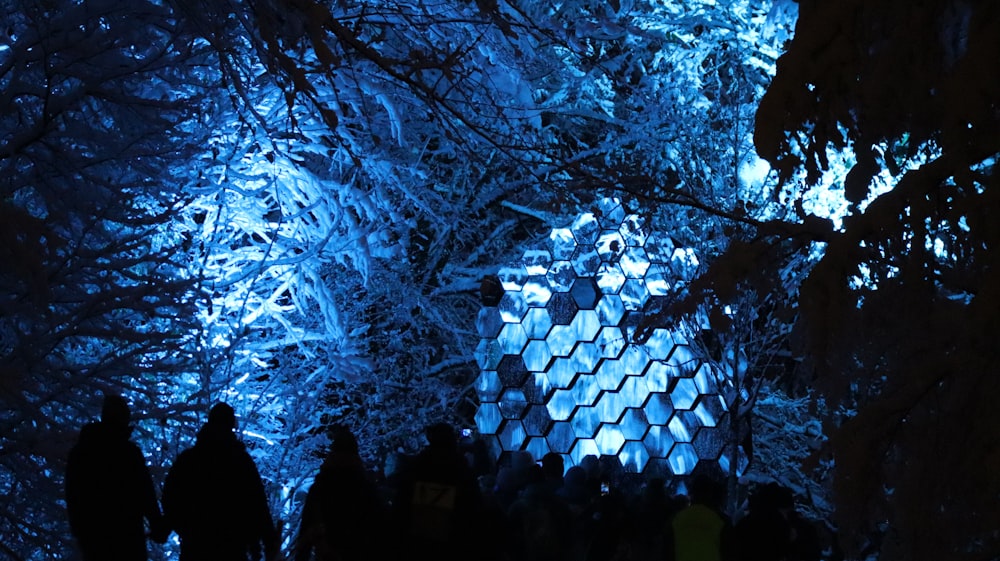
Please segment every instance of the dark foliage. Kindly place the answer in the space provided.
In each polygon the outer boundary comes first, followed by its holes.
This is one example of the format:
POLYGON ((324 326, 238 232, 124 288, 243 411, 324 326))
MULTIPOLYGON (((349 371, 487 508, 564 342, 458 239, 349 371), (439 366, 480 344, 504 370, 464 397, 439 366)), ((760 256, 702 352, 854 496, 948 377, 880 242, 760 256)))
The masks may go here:
MULTIPOLYGON (((999 209, 996 158, 1000 152, 1000 80, 992 67, 1000 54, 1000 6, 990 1, 909 2, 887 1, 801 2, 795 37, 779 61, 777 74, 757 113, 756 147, 778 170, 785 183, 775 197, 792 197, 804 221, 800 225, 765 224, 754 242, 741 248, 762 259, 778 258, 790 247, 801 255, 819 242, 823 255, 801 285, 797 305, 800 350, 809 360, 803 375, 816 376, 834 416, 828 422, 836 468, 836 502, 843 541, 849 554, 912 559, 988 559, 1000 551, 997 463, 1000 452, 1000 427, 990 411, 997 391, 1000 353, 992 342, 997 332, 1000 231, 989 217, 999 209), (806 170, 805 185, 816 185, 828 166, 827 149, 852 149, 856 163, 844 180, 844 194, 852 207, 841 228, 805 213, 795 192, 797 170, 806 170), (873 188, 880 182, 892 185, 879 196, 873 188)), ((745 256, 732 255, 721 263, 746 263, 745 256)))

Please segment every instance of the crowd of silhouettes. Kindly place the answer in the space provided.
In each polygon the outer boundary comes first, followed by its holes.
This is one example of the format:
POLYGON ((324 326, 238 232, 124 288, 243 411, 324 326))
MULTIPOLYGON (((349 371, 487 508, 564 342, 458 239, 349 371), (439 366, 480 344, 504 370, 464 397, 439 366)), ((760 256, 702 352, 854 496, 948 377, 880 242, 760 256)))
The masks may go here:
MULTIPOLYGON (((816 526, 797 513, 793 492, 775 483, 760 485, 749 494, 747 509, 735 517, 725 514, 725 482, 719 474, 704 473, 678 481, 625 474, 597 456, 586 456, 578 465, 566 466, 562 455, 550 453, 537 460, 524 450, 493 459, 482 440, 459 435, 450 424, 437 423, 425 428, 426 446, 414 455, 394 455, 382 471, 364 463, 356 437, 345 427, 333 428, 330 449, 306 494, 299 527, 292 534, 290 559, 297 561, 385 561, 415 558, 494 561, 811 561, 836 558, 829 550, 824 556, 816 526)), ((100 421, 86 425, 69 457, 66 478, 66 497, 71 528, 85 561, 146 561, 146 539, 164 543, 174 531, 180 539, 180 561, 253 561, 279 558, 279 534, 273 525, 259 471, 237 435, 234 409, 223 403, 213 406, 192 447, 180 453, 167 473, 160 500, 141 451, 131 440, 129 404, 119 396, 107 397, 100 421)))

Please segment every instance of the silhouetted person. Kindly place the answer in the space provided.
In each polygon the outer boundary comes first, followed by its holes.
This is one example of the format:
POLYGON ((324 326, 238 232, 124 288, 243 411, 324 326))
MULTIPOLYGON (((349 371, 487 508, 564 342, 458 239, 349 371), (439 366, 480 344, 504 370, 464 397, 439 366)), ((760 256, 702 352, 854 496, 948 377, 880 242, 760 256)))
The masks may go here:
POLYGON ((401 475, 393 504, 393 517, 400 536, 397 544, 408 557, 453 560, 463 560, 475 556, 475 548, 483 536, 479 522, 482 504, 478 483, 464 456, 458 450, 457 439, 454 429, 446 423, 438 423, 426 428, 428 445, 408 463, 401 475))
POLYGON ((585 557, 585 561, 609 561, 615 557, 621 544, 627 520, 627 510, 624 496, 608 475, 602 477, 602 482, 598 484, 598 494, 583 513, 581 523, 588 540, 585 557))
POLYGON ((335 432, 330 451, 308 492, 303 511, 297 547, 296 561, 307 561, 314 557, 320 561, 375 561, 384 558, 384 540, 381 536, 386 514, 376 485, 365 468, 359 454, 357 441, 352 433, 345 428, 339 428, 335 432))
POLYGON ((757 488, 750 496, 748 502, 748 513, 734 527, 734 537, 738 558, 742 561, 783 561, 787 559, 791 551, 793 532, 787 513, 794 508, 793 497, 790 491, 774 483, 770 483, 757 488))
POLYGON ((547 484, 554 493, 564 484, 565 461, 562 455, 554 452, 548 452, 541 458, 541 466, 544 472, 547 484))
POLYGON ((268 507, 265 492, 256 465, 234 432, 236 422, 233 408, 220 402, 211 409, 207 422, 198 433, 195 445, 180 454, 168 474, 164 486, 162 502, 168 525, 179 534, 181 542, 181 561, 243 561, 260 559, 262 548, 266 559, 273 557, 277 550, 277 536, 268 507))
POLYGON ((513 540, 511 549, 512 557, 521 561, 567 561, 571 559, 574 522, 573 515, 567 503, 557 495, 543 467, 536 465, 529 470, 529 480, 517 499, 512 504, 507 514, 513 540))
POLYGON ((750 496, 747 515, 736 524, 734 534, 739 561, 818 561, 821 555, 818 536, 815 528, 795 511, 794 495, 791 490, 776 483, 768 483, 755 490, 750 496))
POLYGON ((100 421, 86 424, 82 429, 78 443, 71 450, 68 460, 66 476, 66 500, 71 530, 86 561, 146 561, 147 555, 145 519, 155 540, 163 544, 167 537, 156 498, 155 489, 143 454, 138 446, 129 440, 132 429, 130 425, 130 409, 123 397, 113 395, 105 397, 100 421))
POLYGON ((671 522, 673 550, 672 561, 722 561, 732 558, 731 538, 732 531, 730 521, 720 510, 724 496, 722 484, 707 476, 700 475, 695 477, 691 483, 689 492, 690 504, 675 514, 671 522))

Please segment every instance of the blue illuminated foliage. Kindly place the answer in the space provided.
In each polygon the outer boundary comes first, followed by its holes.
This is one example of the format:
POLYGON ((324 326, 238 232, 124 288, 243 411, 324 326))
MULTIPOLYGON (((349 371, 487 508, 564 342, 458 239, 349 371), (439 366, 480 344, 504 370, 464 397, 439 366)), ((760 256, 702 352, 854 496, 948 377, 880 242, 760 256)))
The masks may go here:
POLYGON ((123 392, 134 403, 138 440, 158 477, 192 437, 212 401, 231 402, 290 544, 303 494, 324 452, 328 427, 341 422, 358 431, 366 458, 374 462, 392 450, 417 448, 422 426, 441 419, 477 425, 506 449, 554 450, 577 462, 586 454, 616 455, 628 470, 688 472, 700 458, 717 458, 719 439, 698 436, 727 417, 726 371, 674 351, 686 340, 663 328, 635 343, 652 310, 683 290, 703 260, 717 253, 727 234, 706 208, 728 217, 741 199, 761 201, 739 177, 754 164, 747 130, 755 99, 762 93, 776 52, 763 7, 746 1, 665 3, 520 3, 412 2, 241 3, 103 2, 62 3, 57 11, 31 1, 4 4, 0 48, 0 285, 4 289, 0 321, 0 431, 6 438, 0 458, 0 485, 11 500, 0 517, 4 545, 23 559, 66 558, 70 547, 60 505, 62 466, 77 427, 94 416, 104 392, 123 392), (612 206, 591 214, 596 184, 649 201, 647 214, 612 206), (693 442, 674 440, 675 399, 689 408, 693 442), (474 295, 495 272, 498 303, 483 310, 474 295), (549 245, 526 252, 525 241, 548 237, 549 245), (497 272, 498 265, 514 256, 525 258, 497 272))

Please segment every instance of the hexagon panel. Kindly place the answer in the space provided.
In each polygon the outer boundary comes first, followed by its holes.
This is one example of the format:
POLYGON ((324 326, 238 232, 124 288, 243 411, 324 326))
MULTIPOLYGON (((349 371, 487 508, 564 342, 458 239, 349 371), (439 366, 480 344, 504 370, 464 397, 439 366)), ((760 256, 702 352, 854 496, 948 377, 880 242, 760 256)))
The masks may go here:
POLYGON ((505 292, 496 306, 482 308, 475 324, 481 338, 475 357, 481 371, 474 385, 480 402, 475 420, 489 447, 505 452, 528 451, 537 460, 549 450, 562 455, 567 467, 579 464, 587 455, 615 458, 625 471, 690 475, 700 462, 712 462, 727 470, 735 449, 738 473, 745 471, 748 458, 729 432, 727 396, 732 394, 730 382, 668 325, 656 326, 644 341, 634 340, 642 323, 653 317, 666 300, 695 276, 699 262, 694 250, 678 246, 669 233, 650 229, 650 217, 633 213, 619 199, 604 199, 563 227, 554 229, 542 245, 526 250, 519 261, 500 268, 497 277, 505 292))

